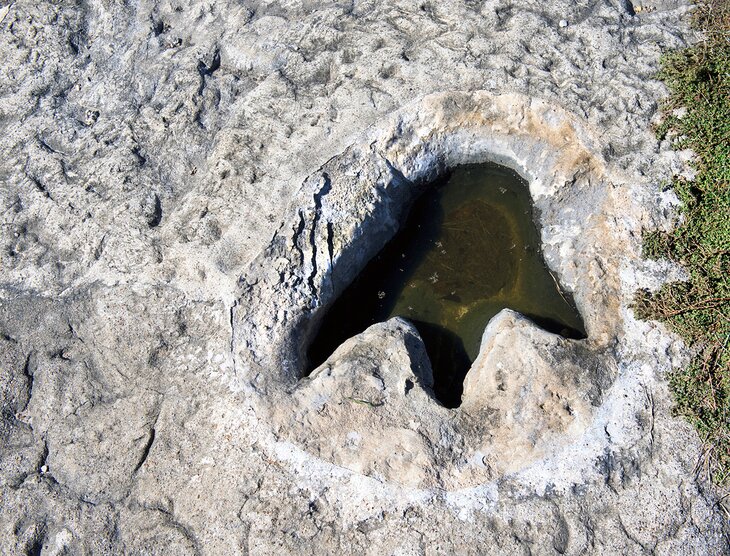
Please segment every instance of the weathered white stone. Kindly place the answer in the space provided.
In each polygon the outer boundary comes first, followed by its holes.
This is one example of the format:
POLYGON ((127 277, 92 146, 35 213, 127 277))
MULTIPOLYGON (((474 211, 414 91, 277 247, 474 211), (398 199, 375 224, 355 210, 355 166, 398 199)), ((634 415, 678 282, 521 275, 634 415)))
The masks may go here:
POLYGON ((387 323, 375 325, 344 344, 320 367, 300 383, 293 395, 294 415, 280 424, 292 441, 302 442, 310 452, 348 469, 380 479, 414 487, 434 486, 439 469, 430 444, 437 440, 432 429, 441 422, 449 419, 449 412, 433 402, 431 368, 416 329, 401 319, 393 319, 387 323))
POLYGON ((658 287, 668 267, 640 260, 641 230, 670 225, 674 203, 657 185, 686 168, 686 159, 656 141, 649 128, 664 89, 654 78, 660 52, 690 40, 684 0, 655 1, 657 10, 635 13, 628 3, 600 2, 286 2, 35 2, 16 0, 0 8, 0 225, 0 554, 95 554, 474 553, 723 553, 728 538, 711 489, 693 473, 700 442, 689 426, 671 416, 664 374, 687 355, 680 343, 657 324, 636 321, 629 308, 636 287, 658 287), (493 320, 467 383, 463 408, 447 411, 430 396, 428 366, 414 328, 400 319, 378 324, 344 344, 313 377, 300 381, 304 349, 327 305, 394 231, 421 183, 447 166, 490 159, 509 165, 528 179, 539 217, 546 261, 578 302, 590 335, 585 342, 564 342, 507 311, 493 320))
POLYGON ((518 314, 508 310, 504 310, 491 320, 485 331, 479 355, 465 379, 461 410, 473 415, 498 415, 498 425, 483 433, 484 443, 480 450, 491 463, 491 467, 503 473, 516 471, 532 461, 560 451, 565 444, 577 442, 593 418, 590 392, 597 377, 586 367, 597 367, 604 363, 574 351, 569 344, 574 342, 546 332, 518 314))

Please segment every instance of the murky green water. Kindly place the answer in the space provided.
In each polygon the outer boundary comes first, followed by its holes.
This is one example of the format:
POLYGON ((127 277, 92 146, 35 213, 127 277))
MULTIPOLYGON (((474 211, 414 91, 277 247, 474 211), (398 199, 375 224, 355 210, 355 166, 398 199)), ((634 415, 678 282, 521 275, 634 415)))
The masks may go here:
POLYGON ((414 204, 401 230, 369 264, 330 309, 309 351, 310 370, 322 363, 342 342, 373 324, 395 316, 405 317, 413 322, 424 340, 434 372, 436 396, 448 407, 459 406, 463 379, 479 350, 481 337, 488 321, 503 308, 511 308, 529 317, 548 330, 570 337, 585 337, 583 323, 570 298, 560 291, 557 282, 546 267, 541 254, 539 236, 532 217, 531 201, 526 182, 511 170, 491 163, 458 167, 449 178, 427 190, 414 204))

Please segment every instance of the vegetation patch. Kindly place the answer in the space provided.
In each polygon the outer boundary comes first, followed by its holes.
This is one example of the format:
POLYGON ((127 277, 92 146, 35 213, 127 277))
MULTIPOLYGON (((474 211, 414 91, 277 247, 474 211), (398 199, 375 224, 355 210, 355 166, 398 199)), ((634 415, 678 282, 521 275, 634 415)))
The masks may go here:
POLYGON ((674 372, 670 379, 678 413, 685 416, 695 425, 706 446, 700 466, 718 485, 730 486, 730 1, 714 0, 697 5, 693 23, 704 32, 704 39, 691 47, 667 54, 663 59, 659 76, 669 88, 671 94, 663 103, 664 120, 657 131, 660 138, 671 138, 675 149, 691 149, 696 155, 693 163, 696 174, 693 180, 677 177, 672 185, 682 202, 679 222, 671 233, 653 232, 644 237, 644 252, 647 257, 671 259, 684 266, 689 274, 688 282, 666 284, 658 293, 641 292, 638 296, 635 308, 639 316, 663 321, 683 338, 692 349, 693 358, 686 368, 674 372))

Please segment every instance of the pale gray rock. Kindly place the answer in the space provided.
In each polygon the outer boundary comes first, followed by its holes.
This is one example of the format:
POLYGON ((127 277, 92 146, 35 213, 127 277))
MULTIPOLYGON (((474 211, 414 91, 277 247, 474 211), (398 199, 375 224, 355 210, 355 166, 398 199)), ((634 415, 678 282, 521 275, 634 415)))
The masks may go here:
POLYGON ((684 347, 660 325, 637 321, 629 308, 636 288, 656 288, 681 270, 639 258, 642 229, 671 226, 676 199, 659 187, 674 173, 686 172, 687 156, 657 142, 650 129, 663 88, 654 78, 661 52, 691 41, 685 0, 661 0, 641 13, 625 2, 304 2, 34 2, 18 0, 0 6, 0 219, 0 432, 0 554, 507 554, 727 554, 728 529, 711 486, 693 472, 701 451, 695 431, 672 415, 665 373, 687 359, 684 347), (302 381, 304 349, 328 305, 395 231, 409 202, 427 180, 455 164, 487 160, 508 164, 528 179, 537 210, 547 263, 577 301, 589 331, 586 342, 564 342, 506 310, 489 324, 460 409, 447 411, 431 395, 430 367, 415 329, 400 318, 376 325, 342 345, 312 376, 302 381))
POLYGON ((437 460, 444 457, 438 447, 443 438, 442 429, 449 427, 449 411, 433 401, 431 368, 421 340, 415 328, 404 320, 397 318, 382 324, 375 325, 344 344, 320 367, 300 383, 292 397, 293 415, 280 411, 275 413, 272 420, 292 442, 304 442, 307 451, 340 466, 381 480, 413 487, 434 486, 440 483, 438 475, 443 467, 437 460))

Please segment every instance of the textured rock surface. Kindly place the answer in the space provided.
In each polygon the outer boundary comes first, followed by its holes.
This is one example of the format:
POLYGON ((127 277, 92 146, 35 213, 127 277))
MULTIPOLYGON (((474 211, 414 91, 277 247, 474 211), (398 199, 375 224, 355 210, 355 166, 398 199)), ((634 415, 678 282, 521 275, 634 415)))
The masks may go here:
POLYGON ((361 553, 714 554, 726 552, 728 534, 712 493, 693 473, 700 442, 687 425, 671 416, 664 375, 683 358, 682 347, 658 325, 634 321, 629 306, 635 287, 655 287, 678 270, 639 260, 641 228, 668 225, 672 201, 658 185, 686 162, 647 131, 663 88, 652 79, 661 50, 687 41, 685 1, 661 0, 636 14, 630 2, 271 2, 17 2, 0 6, 0 153, 0 349, 2 414, 0 460, 0 552, 11 554, 202 554, 361 553), (403 207, 425 179, 446 165, 494 157, 524 172, 540 212, 546 260, 575 296, 588 326, 588 342, 566 345, 507 312, 491 323, 460 410, 446 411, 432 400, 422 346, 408 323, 393 319, 344 344, 309 380, 299 381, 303 345, 326 305, 396 228, 403 207), (511 363, 505 341, 537 353, 502 381, 497 363, 511 363))

